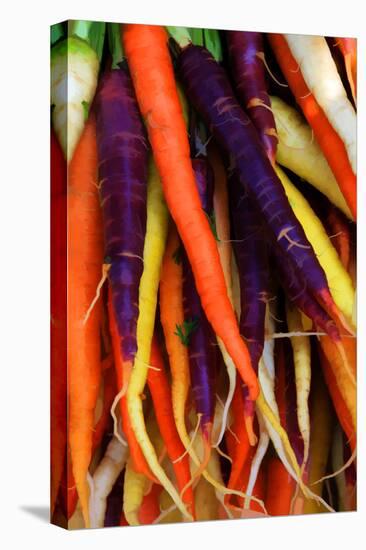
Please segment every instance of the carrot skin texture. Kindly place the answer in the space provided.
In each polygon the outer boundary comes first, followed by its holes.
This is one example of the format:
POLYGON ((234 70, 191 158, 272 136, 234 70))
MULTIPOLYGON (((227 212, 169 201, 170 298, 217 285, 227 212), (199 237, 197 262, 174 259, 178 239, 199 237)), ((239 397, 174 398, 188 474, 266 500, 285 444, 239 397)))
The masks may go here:
POLYGON ((295 97, 297 102, 300 106, 306 119, 313 129, 316 138, 331 168, 350 209, 355 220, 356 218, 357 203, 356 196, 356 177, 352 170, 345 146, 342 140, 334 130, 329 121, 308 88, 288 45, 284 36, 280 34, 269 34, 268 37, 272 48, 283 73, 295 97))
MULTIPOLYGON (((185 320, 196 320, 197 326, 189 336, 188 351, 190 368, 191 388, 197 414, 201 414, 201 429, 206 440, 210 438, 210 430, 213 420, 215 405, 214 394, 216 353, 215 336, 209 323, 204 313, 194 280, 193 273, 186 254, 183 255, 183 303, 185 320)), ((209 215, 213 212, 213 186, 214 186, 212 169, 205 159, 196 159, 192 160, 197 184, 203 210, 209 215)))
POLYGON ((137 349, 136 342, 136 328, 138 313, 138 295, 139 283, 143 269, 143 250, 146 227, 146 210, 148 151, 145 132, 136 101, 130 77, 125 66, 123 68, 106 72, 101 79, 95 102, 96 113, 99 168, 100 197, 103 214, 105 246, 105 255, 110 263, 109 276, 123 359, 132 362, 137 349))
POLYGON ((263 148, 253 125, 236 100, 232 88, 223 68, 217 63, 205 48, 189 44, 183 49, 178 60, 178 69, 188 97, 212 131, 216 139, 231 157, 236 166, 241 183, 248 193, 260 213, 269 233, 276 239, 276 246, 306 275, 307 285, 322 303, 325 297, 332 302, 325 275, 302 228, 292 210, 282 186, 263 148))
POLYGON ((65 475, 64 477, 67 436, 67 329, 66 312, 67 308, 66 271, 67 267, 66 254, 66 233, 67 213, 66 190, 67 181, 66 164, 63 153, 54 132, 51 132, 51 324, 50 328, 51 348, 51 429, 50 437, 51 491, 50 510, 53 515, 60 484, 65 483, 65 475))
POLYGON ((265 75, 265 69, 263 61, 260 57, 264 48, 262 34, 258 32, 236 31, 227 31, 226 33, 230 63, 235 84, 235 89, 244 109, 248 112, 248 114, 259 134, 264 148, 272 164, 275 160, 276 152, 278 140, 276 134, 276 127, 273 114, 270 109, 271 105, 267 90, 265 75))
POLYGON ((250 357, 245 344, 240 337, 236 318, 228 296, 216 243, 207 219, 201 208, 190 158, 189 144, 181 106, 176 88, 174 72, 167 45, 168 35, 162 27, 156 26, 128 24, 124 25, 122 34, 124 46, 141 112, 147 123, 150 142, 152 146, 156 165, 160 174, 166 202, 180 234, 189 258, 204 311, 215 332, 223 341, 239 372, 249 388, 251 399, 255 400, 259 394, 258 380, 250 364, 250 357))

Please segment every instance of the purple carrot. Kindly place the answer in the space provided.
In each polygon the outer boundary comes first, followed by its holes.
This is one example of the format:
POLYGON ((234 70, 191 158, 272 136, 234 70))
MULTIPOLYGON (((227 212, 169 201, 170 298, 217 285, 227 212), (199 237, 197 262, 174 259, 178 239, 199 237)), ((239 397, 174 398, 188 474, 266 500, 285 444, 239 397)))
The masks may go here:
POLYGON ((246 192, 234 171, 229 179, 229 195, 233 234, 233 244, 239 275, 241 312, 240 319, 240 332, 245 339, 251 356, 252 366, 258 373, 258 363, 263 352, 266 303, 268 295, 268 285, 267 244, 264 237, 261 221, 246 192))
POLYGON ((264 62, 264 50, 262 33, 257 32, 235 31, 227 31, 226 33, 230 63, 235 86, 235 90, 243 106, 247 111, 251 120, 258 131, 261 141, 268 156, 271 162, 274 163, 276 154, 278 140, 276 132, 276 127, 267 90, 264 62))
MULTIPOLYGON (((206 317, 195 285, 193 273, 186 254, 183 254, 183 303, 187 337, 186 344, 188 348, 192 391, 196 412, 201 415, 201 429, 205 440, 210 442, 215 404, 215 393, 214 389, 216 354, 215 337, 212 329, 206 317)), ((213 208, 213 171, 205 158, 195 158, 192 162, 202 206, 208 217, 212 216, 213 208)))
POLYGON ((274 238, 277 246, 301 272, 309 290, 324 307, 338 318, 339 314, 330 293, 325 274, 303 230, 291 208, 282 185, 271 164, 263 148, 256 129, 237 101, 225 71, 205 48, 190 44, 181 50, 178 60, 178 69, 189 100, 212 131, 216 139, 230 157, 237 170, 240 181, 259 212, 268 231, 274 238))
POLYGON ((112 292, 112 297, 121 344, 121 353, 126 364, 132 364, 137 349, 136 342, 136 328, 138 313, 139 284, 143 269, 143 251, 146 226, 146 208, 148 149, 144 126, 141 119, 127 67, 124 65, 119 69, 107 71, 101 79, 95 102, 99 164, 100 197, 103 215, 106 263, 110 264, 108 274, 112 292))

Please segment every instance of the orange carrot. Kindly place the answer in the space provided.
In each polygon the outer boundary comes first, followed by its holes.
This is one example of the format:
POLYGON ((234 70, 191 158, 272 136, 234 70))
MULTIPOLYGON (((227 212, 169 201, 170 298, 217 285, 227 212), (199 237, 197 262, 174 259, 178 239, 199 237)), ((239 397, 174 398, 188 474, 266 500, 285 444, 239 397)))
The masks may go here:
POLYGON ((243 380, 247 384, 251 400, 255 400, 259 394, 258 380, 252 367, 248 350, 240 335, 236 318, 227 293, 225 282, 215 239, 208 220, 202 209, 190 158, 189 143, 181 105, 177 91, 173 67, 167 44, 168 36, 163 27, 155 26, 128 24, 123 27, 122 37, 140 110, 146 122, 155 160, 161 179, 166 202, 179 231, 193 270, 196 285, 205 313, 215 332, 222 340, 243 380))
POLYGON ((164 333, 166 346, 172 378, 172 403, 174 418, 178 432, 183 443, 188 437, 185 425, 185 409, 190 383, 189 359, 187 349, 175 334, 177 325, 182 326, 184 321, 182 284, 183 284, 182 266, 180 257, 181 251, 181 243, 176 229, 172 223, 169 233, 162 267, 159 292, 160 304, 160 318, 164 333))
MULTIPOLYGON (((248 436, 244 422, 244 402, 242 392, 242 385, 240 380, 237 380, 231 407, 233 413, 234 421, 230 427, 230 431, 226 431, 226 441, 228 446, 229 454, 232 459, 232 466, 228 484, 228 488, 238 490, 241 479, 241 473, 249 455, 250 449, 250 445, 248 436)), ((230 495, 226 495, 224 503, 229 504, 230 495)))
MULTIPOLYGON (((136 472, 144 474, 149 479, 154 482, 158 482, 151 472, 144 455, 137 440, 129 418, 126 396, 124 394, 120 400, 120 407, 123 431, 129 445, 131 458, 133 462, 133 468, 136 472)), ((108 304, 110 331, 114 356, 118 388, 123 388, 123 382, 122 377, 123 371, 123 360, 120 345, 120 339, 118 331, 113 307, 111 297, 111 292, 109 292, 108 304)))
POLYGON ((69 441, 74 476, 86 528, 89 526, 89 488, 87 480, 88 470, 92 454, 92 447, 94 420, 94 410, 98 395, 101 371, 100 329, 101 323, 101 302, 97 302, 86 322, 84 322, 87 311, 94 298, 100 277, 103 260, 103 242, 97 184, 97 159, 95 121, 92 115, 87 123, 72 160, 69 165, 67 201, 68 211, 68 233, 67 237, 68 255, 68 271, 67 275, 68 291, 68 357, 69 441))
MULTIPOLYGON (((156 417, 161 435, 165 445, 168 456, 172 462, 178 485, 178 489, 182 492, 191 479, 189 455, 185 453, 185 448, 182 443, 177 430, 174 420, 170 386, 166 374, 163 360, 156 337, 156 335, 152 342, 150 363, 151 367, 148 374, 148 384, 152 397, 156 417)), ((187 504, 188 511, 194 516, 194 499, 192 486, 189 486, 182 496, 183 501, 187 504)))
POLYGON ((307 86, 296 61, 293 56, 284 36, 280 34, 269 34, 269 41, 282 71, 290 87, 308 122, 313 129, 316 138, 323 152, 355 219, 357 202, 356 195, 356 177, 352 170, 345 146, 342 140, 332 126, 307 86))

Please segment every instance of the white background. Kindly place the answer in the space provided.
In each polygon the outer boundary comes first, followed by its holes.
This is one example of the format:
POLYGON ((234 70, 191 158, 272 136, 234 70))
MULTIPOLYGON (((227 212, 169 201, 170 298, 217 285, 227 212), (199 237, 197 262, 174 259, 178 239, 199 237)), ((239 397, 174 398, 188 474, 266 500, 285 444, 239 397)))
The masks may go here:
MULTIPOLYGON (((231 521, 200 524, 108 529, 96 531, 67 532, 48 524, 49 444, 49 135, 49 24, 69 18, 184 25, 203 27, 352 36, 359 37, 359 60, 363 61, 359 68, 359 151, 365 151, 365 49, 366 35, 362 36, 365 20, 361 1, 310 0, 230 1, 213 2, 209 0, 157 1, 64 0, 59 2, 23 2, 12 0, 2 7, 0 84, 1 102, 0 131, 1 143, 0 196, 1 249, 0 320, 1 324, 0 433, 0 542, 4 548, 102 548, 127 548, 131 547, 187 549, 187 546, 209 549, 238 548, 276 548, 297 550, 310 547, 334 549, 361 546, 357 539, 365 533, 365 372, 365 294, 362 276, 359 277, 359 436, 359 512, 351 514, 332 514, 292 518, 231 521)), ((359 227, 365 228, 364 201, 365 159, 359 154, 359 227)), ((359 231, 359 276, 365 262, 365 229, 359 231)))

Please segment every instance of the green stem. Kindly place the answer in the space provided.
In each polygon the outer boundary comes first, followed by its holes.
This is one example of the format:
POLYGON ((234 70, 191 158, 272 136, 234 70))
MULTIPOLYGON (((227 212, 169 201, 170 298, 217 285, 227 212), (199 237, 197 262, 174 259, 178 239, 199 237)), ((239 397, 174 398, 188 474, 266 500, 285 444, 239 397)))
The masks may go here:
POLYGON ((203 46, 204 44, 203 29, 199 28, 189 28, 189 32, 192 38, 192 43, 195 45, 199 46, 203 46))
POLYGON ((83 40, 87 41, 88 43, 89 33, 92 25, 92 21, 78 20, 73 20, 68 22, 68 35, 71 36, 76 36, 83 40))
POLYGON ((219 31, 212 29, 203 29, 204 43, 207 50, 212 54, 216 61, 221 62, 223 58, 221 40, 219 31))
POLYGON ((182 48, 186 47, 188 44, 192 43, 192 38, 191 36, 188 28, 182 27, 167 26, 166 28, 169 34, 179 45, 182 48))
POLYGON ((69 21, 68 28, 68 36, 75 36, 85 41, 93 48, 97 55, 100 62, 102 56, 104 44, 106 24, 102 22, 96 22, 80 20, 76 20, 74 21, 69 21))
POLYGON ((108 23, 107 26, 109 49, 112 56, 112 69, 119 69, 119 64, 123 61, 124 57, 124 53, 122 44, 121 35, 120 24, 116 23, 108 23))
POLYGON ((58 23, 51 26, 51 46, 52 46, 62 38, 64 37, 65 33, 65 31, 63 23, 58 23))

